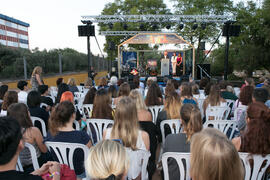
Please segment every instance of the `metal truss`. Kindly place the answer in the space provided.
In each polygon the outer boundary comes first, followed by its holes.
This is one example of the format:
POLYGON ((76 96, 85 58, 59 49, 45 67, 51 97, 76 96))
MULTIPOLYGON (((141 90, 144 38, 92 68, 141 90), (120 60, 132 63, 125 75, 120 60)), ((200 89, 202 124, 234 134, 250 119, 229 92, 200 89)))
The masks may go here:
POLYGON ((174 33, 178 34, 178 32, 169 32, 153 31, 101 31, 100 34, 106 36, 133 36, 140 33, 174 33))
POLYGON ((228 21, 235 21, 237 17, 230 15, 91 15, 87 16, 82 16, 82 21, 90 21, 93 23, 104 23, 106 24, 120 22, 150 22, 169 23, 185 23, 189 22, 206 23, 224 23, 228 21))

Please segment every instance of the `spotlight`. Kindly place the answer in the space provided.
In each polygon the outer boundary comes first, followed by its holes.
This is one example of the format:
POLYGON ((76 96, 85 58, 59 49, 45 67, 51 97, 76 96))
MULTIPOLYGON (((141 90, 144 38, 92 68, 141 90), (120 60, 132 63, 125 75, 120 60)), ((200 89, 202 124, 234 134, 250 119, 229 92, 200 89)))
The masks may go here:
POLYGON ((171 27, 170 23, 169 25, 168 23, 166 26, 166 29, 168 29, 168 31, 171 27))
POLYGON ((193 30, 196 30, 198 28, 198 24, 194 24, 192 27, 193 30))
POLYGON ((127 30, 128 29, 128 25, 125 23, 123 26, 124 30, 127 30))
POLYGON ((113 29, 113 25, 114 24, 110 23, 108 25, 110 29, 113 29))
POLYGON ((142 32, 145 28, 144 29, 144 24, 140 24, 140 27, 139 27, 142 32))
POLYGON ((179 28, 181 31, 184 27, 184 24, 179 24, 179 28))
POLYGON ((201 25, 201 29, 204 30, 206 29, 206 23, 202 23, 201 25))

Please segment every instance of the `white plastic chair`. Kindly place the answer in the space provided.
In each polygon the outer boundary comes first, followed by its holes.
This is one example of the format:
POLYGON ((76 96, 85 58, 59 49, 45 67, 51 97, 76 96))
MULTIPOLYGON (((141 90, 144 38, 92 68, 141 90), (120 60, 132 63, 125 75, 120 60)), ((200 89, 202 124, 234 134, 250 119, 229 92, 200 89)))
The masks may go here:
POLYGON ((25 143, 25 147, 29 149, 31 155, 33 167, 35 171, 36 170, 40 168, 38 161, 37 154, 36 150, 33 145, 29 143, 25 143))
POLYGON ((234 106, 235 101, 234 100, 226 99, 227 106, 231 108, 234 106))
POLYGON ((93 108, 93 104, 83 104, 82 107, 82 111, 84 118, 91 118, 93 108))
POLYGON ((168 125, 170 127, 171 133, 172 134, 176 134, 181 132, 181 123, 179 119, 172 119, 170 120, 165 120, 161 121, 160 127, 162 136, 162 143, 164 146, 165 140, 165 125, 168 125))
POLYGON ((164 106, 165 105, 161 105, 159 106, 149 106, 148 108, 150 111, 152 115, 152 121, 155 125, 156 123, 157 117, 159 112, 163 110, 164 106))
POLYGON ((233 136, 237 129, 237 124, 235 120, 208 120, 210 121, 206 121, 203 126, 205 127, 203 128, 212 127, 216 129, 217 129, 222 132, 223 132, 226 136, 229 131, 231 133, 227 135, 230 137, 227 137, 231 140, 233 137, 233 136))
POLYGON ((89 148, 85 145, 77 143, 70 143, 56 142, 52 142, 47 141, 45 144, 50 152, 52 152, 53 151, 57 157, 58 160, 60 164, 65 164, 69 166, 70 168, 70 169, 74 170, 73 157, 73 155, 76 149, 82 149, 84 153, 84 162, 85 162, 88 156, 89 148))
POLYGON ((94 143, 93 134, 93 132, 92 132, 90 124, 93 126, 97 139, 97 142, 101 141, 103 138, 103 131, 109 127, 111 124, 111 127, 114 123, 114 121, 113 120, 103 119, 87 119, 86 123, 87 125, 87 132, 91 138, 93 143, 94 143))
POLYGON ((45 123, 41 118, 37 117, 31 116, 31 119, 34 126, 36 121, 40 122, 42 130, 42 132, 41 132, 44 138, 45 137, 47 136, 46 126, 45 123))
POLYGON ((151 155, 151 153, 145 150, 141 150, 141 149, 134 151, 129 148, 125 148, 130 158, 130 165, 127 177, 128 180, 134 179, 140 175, 141 172, 141 180, 148 180, 148 176, 147 167, 149 158, 151 155))
POLYGON ((234 112, 234 120, 238 121, 239 120, 242 113, 243 111, 244 113, 247 109, 247 107, 239 107, 235 109, 234 112))
POLYGON ((48 105, 44 103, 41 103, 40 106, 40 108, 42 108, 46 109, 48 105))
POLYGON ((197 99, 198 105, 198 107, 201 113, 201 114, 202 119, 204 115, 203 104, 203 103, 205 99, 197 99))
POLYGON ((18 158, 16 165, 16 171, 24 172, 24 170, 19 157, 18 158))
POLYGON ((84 90, 84 86, 77 86, 77 87, 80 93, 81 91, 83 94, 84 90))
POLYGON ((234 87, 234 91, 236 96, 239 97, 240 93, 240 91, 241 91, 239 87, 234 87))
POLYGON ((270 164, 270 155, 266 155, 264 158, 262 155, 251 155, 253 154, 239 152, 239 155, 243 163, 245 171, 245 180, 262 180, 265 173, 270 164), (252 158, 253 160, 252 166, 251 167, 250 161, 252 158))
POLYGON ((206 109, 206 121, 210 120, 209 119, 209 117, 213 117, 213 120, 224 120, 228 118, 230 111, 230 107, 226 106, 211 106, 206 109))
POLYGON ((80 130, 80 125, 78 121, 76 120, 74 120, 73 125, 75 126, 75 130, 79 130, 78 131, 80 130))
POLYGON ((168 158, 174 158, 177 163, 179 168, 180 176, 180 180, 190 180, 190 176, 189 172, 190 166, 190 153, 183 153, 171 152, 167 152, 162 155, 162 163, 164 175, 164 180, 169 180, 169 175, 168 162, 168 158), (185 163, 185 164, 183 163, 184 161, 185 163))

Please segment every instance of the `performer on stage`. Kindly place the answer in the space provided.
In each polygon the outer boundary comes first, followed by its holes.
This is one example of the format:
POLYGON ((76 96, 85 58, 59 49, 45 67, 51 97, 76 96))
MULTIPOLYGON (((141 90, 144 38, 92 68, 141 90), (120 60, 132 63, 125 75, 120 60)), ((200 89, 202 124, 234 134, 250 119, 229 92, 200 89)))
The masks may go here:
POLYGON ((183 63, 182 62, 183 60, 181 56, 181 55, 180 51, 179 53, 176 60, 177 60, 176 74, 177 76, 181 76, 183 74, 181 73, 183 70, 183 63))
POLYGON ((171 58, 171 59, 172 73, 174 77, 176 75, 176 71, 177 59, 176 53, 174 52, 172 57, 171 58))
POLYGON ((169 67, 170 61, 167 55, 168 55, 167 51, 165 51, 164 54, 164 56, 161 60, 161 76, 165 76, 169 75, 169 67))

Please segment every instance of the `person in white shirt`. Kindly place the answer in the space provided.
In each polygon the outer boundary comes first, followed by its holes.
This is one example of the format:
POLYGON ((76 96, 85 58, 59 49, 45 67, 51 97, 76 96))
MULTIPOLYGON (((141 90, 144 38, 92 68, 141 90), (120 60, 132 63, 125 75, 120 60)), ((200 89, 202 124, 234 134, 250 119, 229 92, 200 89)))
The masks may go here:
POLYGON ((18 102, 26 104, 27 100, 28 92, 27 92, 29 89, 27 85, 29 84, 25 81, 19 81, 17 84, 18 89, 20 89, 20 91, 18 93, 18 102))
POLYGON ((171 61, 172 65, 171 63, 172 67, 173 75, 176 75, 176 71, 177 59, 176 53, 174 51, 172 58, 171 56, 171 61))

